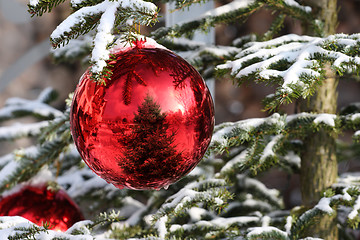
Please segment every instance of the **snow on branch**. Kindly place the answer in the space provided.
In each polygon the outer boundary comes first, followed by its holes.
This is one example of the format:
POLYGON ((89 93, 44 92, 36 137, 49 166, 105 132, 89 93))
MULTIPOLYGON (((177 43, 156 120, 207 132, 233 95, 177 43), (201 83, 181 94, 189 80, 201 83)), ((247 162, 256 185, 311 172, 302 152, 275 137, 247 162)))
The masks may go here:
POLYGON ((184 21, 177 24, 171 27, 163 27, 158 29, 151 33, 151 35, 154 39, 158 39, 166 37, 180 37, 184 35, 187 36, 193 32, 198 29, 206 30, 210 27, 212 27, 219 23, 235 21, 241 18, 244 19, 254 12, 257 8, 258 9, 264 5, 261 1, 251 0, 234 0, 234 1, 214 9, 206 12, 195 19, 190 21, 184 21))
POLYGON ((226 202, 225 202, 229 197, 228 193, 224 188, 226 181, 222 179, 209 179, 197 182, 193 182, 187 185, 175 194, 169 197, 166 201, 161 207, 156 214, 153 215, 153 221, 158 221, 162 216, 174 217, 185 209, 189 209, 199 203, 207 203, 210 207, 219 209, 223 208, 226 202))
MULTIPOLYGON (((326 214, 332 215, 334 211, 333 209, 338 205, 347 205, 352 202, 352 197, 359 195, 359 191, 350 191, 348 187, 342 190, 342 194, 338 194, 327 197, 324 197, 319 200, 318 204, 313 207, 302 214, 298 217, 294 221, 292 217, 289 218, 285 226, 285 231, 278 228, 272 226, 256 227, 249 229, 247 235, 246 234, 247 239, 282 239, 286 240, 295 239, 300 239, 299 235, 307 226, 315 221, 316 217, 326 214), (289 221, 293 221, 293 224, 289 223, 289 221)), ((302 240, 309 239, 317 239, 315 238, 306 238, 302 240)))
POLYGON ((16 123, 11 126, 1 127, 0 128, 0 141, 9 140, 14 140, 23 137, 32 137, 37 136, 41 133, 41 129, 47 126, 49 122, 47 121, 41 121, 41 122, 25 124, 20 123, 16 123))
POLYGON ((289 7, 291 7, 298 8, 298 9, 303 11, 309 13, 312 11, 311 7, 307 6, 303 6, 299 4, 299 3, 294 0, 283 0, 284 4, 289 7))
POLYGON ((287 233, 275 227, 269 226, 265 227, 259 227, 249 228, 249 231, 246 236, 248 240, 263 239, 274 239, 289 240, 288 235, 287 233))
POLYGON ((61 176, 57 180, 58 184, 64 187, 69 195, 73 198, 77 198, 83 196, 88 195, 95 189, 103 189, 108 192, 117 190, 111 185, 106 183, 102 178, 100 178, 95 174, 89 168, 85 167, 81 169, 74 167, 67 171, 61 176))
POLYGON ((40 16, 44 13, 46 12, 50 12, 53 8, 54 7, 66 1, 67 0, 50 0, 52 1, 46 0, 29 0, 29 2, 28 6, 30 14, 33 16, 35 15, 40 16))
POLYGON ((337 70, 340 74, 353 71, 360 68, 360 58, 357 50, 360 46, 360 34, 347 35, 343 34, 337 34, 324 38, 305 36, 300 36, 293 34, 278 37, 278 38, 263 42, 252 42, 245 44, 243 49, 235 56, 235 59, 224 64, 217 66, 219 73, 230 71, 231 76, 240 81, 251 79, 258 81, 271 82, 277 83, 279 86, 276 92, 272 97, 272 104, 268 104, 268 108, 273 108, 284 102, 291 101, 291 98, 296 98, 300 96, 304 98, 309 97, 312 93, 317 85, 325 78, 323 74, 325 62, 330 62, 333 69, 337 70))
MULTIPOLYGON (((316 217, 326 214, 330 215, 334 213, 333 207, 334 208, 339 205, 348 205, 352 200, 353 191, 352 193, 349 189, 350 188, 346 188, 342 190, 342 194, 337 194, 332 196, 326 197, 321 198, 317 204, 312 208, 308 210, 299 216, 293 224, 290 231, 290 236, 289 234, 290 239, 298 239, 300 232, 310 224, 313 223, 316 217)), ((354 191, 355 195, 359 195, 359 191, 354 191)))
MULTIPOLYGON (((71 39, 77 38, 78 36, 83 35, 96 28, 96 34, 93 43, 93 47, 91 59, 93 63, 92 72, 96 74, 100 74, 106 66, 106 61, 109 59, 110 55, 109 47, 114 43, 114 32, 120 30, 114 28, 119 28, 130 31, 131 26, 135 22, 141 25, 149 25, 155 22, 157 17, 157 7, 152 3, 140 0, 119 0, 115 1, 105 0, 95 5, 86 6, 82 7, 67 18, 54 30, 50 37, 51 40, 55 48, 65 44, 71 39), (129 19, 136 19, 136 21, 129 21, 129 19)), ((76 5, 84 2, 75 1, 71 2, 76 5)))
POLYGON ((201 220, 194 223, 185 224, 181 225, 177 224, 173 224, 170 228, 170 232, 175 235, 178 234, 182 236, 201 235, 207 238, 211 238, 218 239, 222 235, 221 239, 225 237, 222 234, 226 233, 226 239, 231 239, 231 237, 237 236, 241 232, 234 229, 240 228, 260 223, 260 218, 256 216, 239 216, 237 217, 231 217, 227 218, 217 217, 211 220, 201 220), (227 230, 232 228, 232 231, 227 230), (216 235, 219 234, 219 236, 216 235))
POLYGON ((91 53, 92 45, 92 36, 86 35, 83 38, 73 39, 70 40, 68 44, 55 49, 51 49, 52 58, 54 59, 56 63, 65 62, 73 62, 76 60, 86 56, 90 54, 91 53))
POLYGON ((300 159, 293 151, 299 143, 302 136, 309 132, 317 131, 321 128, 331 131, 355 130, 354 140, 356 142, 360 126, 360 113, 356 113, 341 115, 322 113, 316 114, 306 113, 302 113, 284 116, 276 113, 266 118, 258 118, 242 120, 237 122, 226 122, 215 126, 213 137, 208 151, 219 153, 229 152, 231 148, 247 144, 247 149, 232 157, 223 167, 220 172, 221 175, 232 175, 238 171, 249 169, 255 174, 260 170, 264 169, 279 161, 285 168, 298 169, 300 159), (284 149, 284 144, 295 147, 293 149, 284 149))
POLYGON ((62 112, 46 104, 53 98, 54 92, 51 88, 47 88, 41 93, 37 99, 33 100, 28 100, 20 98, 10 98, 5 102, 5 106, 0 109, 0 121, 11 119, 27 115, 33 115, 37 117, 44 118, 49 118, 49 119, 63 115, 62 112))
POLYGON ((276 189, 270 189, 266 187, 263 183, 258 180, 254 178, 247 177, 246 175, 242 174, 237 174, 237 179, 239 188, 241 188, 245 189, 249 192, 254 193, 259 197, 267 202, 268 202, 274 207, 279 208, 283 207, 283 201, 282 203, 280 192, 276 189))
MULTIPOLYGON (((273 10, 277 10, 281 13, 303 20, 310 23, 310 25, 315 25, 311 22, 315 22, 311 13, 311 8, 307 6, 303 6, 293 0, 276 1, 264 0, 235 0, 206 12, 191 21, 185 20, 171 27, 162 27, 151 33, 153 38, 158 39, 166 37, 166 36, 173 37, 190 36, 196 29, 206 30, 211 27, 213 27, 218 23, 237 22, 241 19, 245 19, 250 15, 263 7, 269 8, 273 10)), ((189 1, 178 1, 179 8, 189 5, 189 1)), ((195 0, 190 3, 196 2, 195 0)))
MULTIPOLYGON (((10 188, 17 184, 28 180, 39 172, 43 166, 50 164, 63 153, 72 141, 69 126, 69 122, 67 120, 69 116, 69 109, 65 113, 60 115, 41 131, 45 132, 49 132, 48 127, 54 131, 46 142, 44 141, 34 147, 15 151, 13 155, 14 159, 6 163, 0 171, 0 192, 10 188)), ((40 98, 45 99, 45 95, 41 95, 40 98)))

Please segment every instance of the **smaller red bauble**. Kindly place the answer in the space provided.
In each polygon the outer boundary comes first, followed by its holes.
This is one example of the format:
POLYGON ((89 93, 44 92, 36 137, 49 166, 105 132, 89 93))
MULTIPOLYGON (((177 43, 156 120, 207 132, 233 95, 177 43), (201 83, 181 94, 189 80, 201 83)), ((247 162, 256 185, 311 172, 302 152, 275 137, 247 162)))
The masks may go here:
POLYGON ((18 191, 9 195, 0 198, 0 216, 21 216, 34 223, 41 226, 46 222, 50 225, 50 230, 65 231, 75 223, 84 219, 84 218, 78 207, 71 199, 64 190, 53 191, 48 189, 44 183, 43 185, 33 186, 27 185, 23 187, 18 191))
POLYGON ((137 41, 135 47, 113 52, 114 60, 109 63, 112 74, 110 79, 105 79, 105 85, 98 84, 93 81, 89 70, 83 75, 73 97, 70 117, 71 131, 76 146, 82 158, 93 171, 107 181, 119 188, 142 189, 159 189, 175 182, 191 171, 202 158, 210 142, 214 124, 214 116, 213 103, 208 89, 199 73, 188 63, 182 58, 170 51, 156 46, 147 47, 147 41, 137 41))

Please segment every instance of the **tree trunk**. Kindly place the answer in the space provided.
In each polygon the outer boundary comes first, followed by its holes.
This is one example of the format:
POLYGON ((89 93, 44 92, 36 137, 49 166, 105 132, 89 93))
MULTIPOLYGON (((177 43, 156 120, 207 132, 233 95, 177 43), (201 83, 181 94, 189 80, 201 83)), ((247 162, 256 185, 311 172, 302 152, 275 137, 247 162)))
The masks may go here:
MULTIPOLYGON (((338 175, 338 169, 336 155, 336 148, 335 144, 336 134, 327 132, 321 129, 318 132, 310 134, 304 141, 304 146, 301 158, 301 189, 303 205, 307 207, 313 207, 319 200, 325 190, 335 183, 338 175)), ((336 113, 337 103, 337 83, 336 74, 331 70, 329 66, 326 66, 326 78, 314 96, 301 104, 301 111, 320 113, 336 113)), ((324 22, 324 34, 328 35, 336 33, 337 19, 337 0, 312 0, 311 4, 324 22)), ((326 216, 322 218, 317 222, 313 224, 306 230, 305 235, 309 236, 318 237, 327 240, 334 240, 338 239, 338 230, 336 224, 336 215, 332 216, 326 216)))

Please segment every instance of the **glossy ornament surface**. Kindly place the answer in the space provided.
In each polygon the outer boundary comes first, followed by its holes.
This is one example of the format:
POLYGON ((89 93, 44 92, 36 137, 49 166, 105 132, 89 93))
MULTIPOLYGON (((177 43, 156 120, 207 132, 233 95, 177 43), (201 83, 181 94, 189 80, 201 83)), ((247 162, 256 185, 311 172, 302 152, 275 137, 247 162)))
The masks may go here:
POLYGON ((91 75, 90 71, 85 72, 78 85, 72 103, 70 119, 72 135, 80 155, 91 169, 108 182, 119 188, 142 189, 159 189, 175 182, 192 170, 202 158, 210 142, 214 124, 214 116, 213 103, 208 89, 199 73, 183 59, 170 51, 154 47, 150 48, 144 48, 138 44, 134 47, 123 51, 115 52, 115 60, 110 62, 112 74, 111 79, 104 79, 105 85, 98 84, 90 79, 91 75))
POLYGON ((34 186, 27 185, 23 187, 18 191, 9 195, 0 198, 0 216, 21 216, 38 225, 41 226, 46 222, 50 225, 51 230, 65 231, 75 223, 84 219, 84 218, 78 207, 63 190, 53 191, 47 189, 46 185, 34 186))

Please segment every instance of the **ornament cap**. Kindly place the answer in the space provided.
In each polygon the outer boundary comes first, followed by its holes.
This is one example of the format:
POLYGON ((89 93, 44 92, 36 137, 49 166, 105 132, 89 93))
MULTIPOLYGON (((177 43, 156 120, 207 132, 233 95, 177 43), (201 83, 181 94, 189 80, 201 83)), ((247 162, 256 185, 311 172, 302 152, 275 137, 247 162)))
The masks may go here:
POLYGON ((143 39, 136 39, 136 40, 132 42, 135 46, 135 48, 136 48, 140 49, 145 48, 146 38, 146 37, 143 39))

